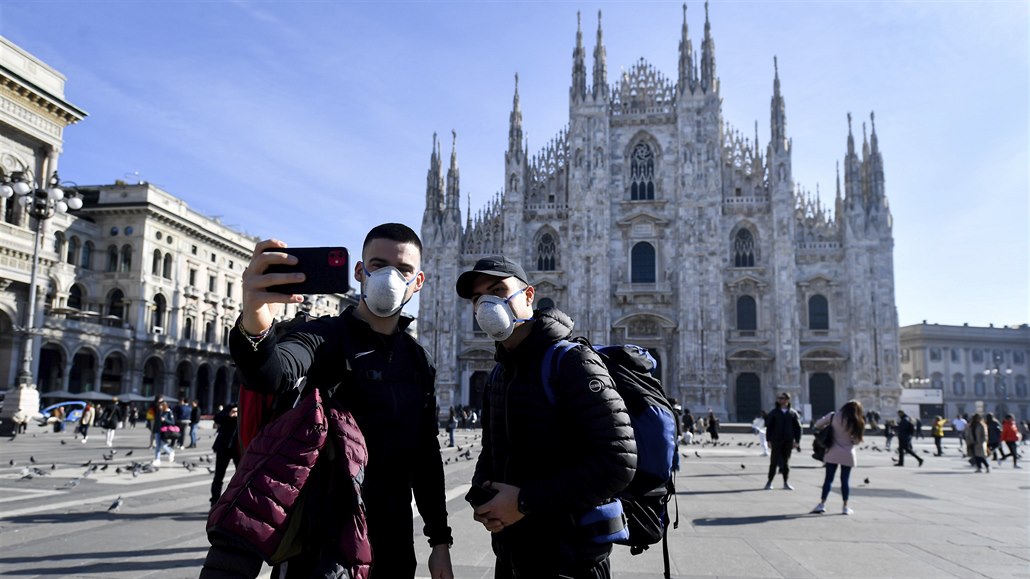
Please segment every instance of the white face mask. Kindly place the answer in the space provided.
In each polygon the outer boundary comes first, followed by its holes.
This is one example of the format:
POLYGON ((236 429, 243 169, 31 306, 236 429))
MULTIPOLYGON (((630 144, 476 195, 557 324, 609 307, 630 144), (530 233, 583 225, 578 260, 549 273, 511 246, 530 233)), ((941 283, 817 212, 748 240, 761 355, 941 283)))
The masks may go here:
POLYGON ((517 323, 531 321, 532 318, 523 319, 517 318, 509 302, 526 288, 522 288, 506 299, 491 295, 485 295, 480 297, 475 307, 475 317, 481 329, 491 338, 496 341, 503 341, 512 335, 517 323))
POLYGON ((404 276, 397 268, 390 266, 381 268, 371 273, 362 265, 365 279, 362 285, 362 298, 371 313, 376 316, 382 318, 390 317, 398 313, 407 301, 406 296, 408 287, 417 279, 417 274, 409 281, 405 280, 404 276))

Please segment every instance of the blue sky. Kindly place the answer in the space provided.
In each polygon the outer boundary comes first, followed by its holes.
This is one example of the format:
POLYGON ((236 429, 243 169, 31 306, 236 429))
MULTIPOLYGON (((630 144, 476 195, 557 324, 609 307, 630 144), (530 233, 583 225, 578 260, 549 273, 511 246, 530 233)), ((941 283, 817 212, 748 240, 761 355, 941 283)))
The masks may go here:
MULTIPOLYGON (((642 57, 675 80, 682 2, 339 2, 6 0, 0 3, 0 33, 67 76, 66 98, 91 115, 66 131, 61 177, 87 185, 142 178, 187 201, 192 207, 257 236, 281 238, 294 246, 344 244, 356 251, 367 228, 388 220, 420 226, 433 132, 440 133, 446 155, 455 129, 464 206, 470 193, 473 212, 500 190, 515 73, 519 74, 525 128, 533 155, 566 124, 577 11, 581 11, 590 71, 598 11, 602 11, 610 83, 642 57)), ((725 118, 731 126, 767 142, 774 55, 778 58, 797 182, 832 206, 836 164, 845 154, 848 112, 853 113, 856 138, 874 110, 894 223, 896 296, 900 323, 1026 324, 1030 307, 1028 284, 1028 9, 1025 1, 998 2, 716 1, 709 6, 725 118)), ((688 2, 688 23, 695 50, 701 47, 705 4, 688 2)))

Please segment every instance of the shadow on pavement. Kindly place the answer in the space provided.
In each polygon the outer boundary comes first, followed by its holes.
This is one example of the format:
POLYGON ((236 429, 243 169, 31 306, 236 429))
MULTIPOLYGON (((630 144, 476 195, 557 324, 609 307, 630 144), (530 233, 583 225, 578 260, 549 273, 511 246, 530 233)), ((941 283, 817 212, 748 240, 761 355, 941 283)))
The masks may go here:
POLYGON ((143 552, 136 550, 59 554, 49 554, 44 557, 26 557, 0 558, 0 565, 5 567, 4 576, 62 576, 99 575, 116 570, 120 573, 135 571, 141 572, 185 568, 200 569, 207 551, 207 546, 199 546, 194 548, 178 548, 154 549, 143 552), (181 559, 176 557, 184 553, 197 553, 197 559, 181 559), (93 560, 88 564, 79 563, 81 559, 93 560), (24 568, 9 568, 13 565, 22 565, 24 568), (140 560, 144 557, 153 557, 153 560, 140 560), (64 562, 64 565, 55 565, 56 562, 64 562), (101 558, 108 561, 94 561, 101 558), (50 566, 38 565, 40 562, 50 566), (168 560, 163 557, 175 557, 168 560))
POLYGON ((51 524, 60 523, 76 523, 100 520, 157 520, 192 522, 204 523, 207 519, 207 513, 198 512, 194 513, 120 513, 116 514, 101 511, 99 512, 65 513, 45 513, 12 517, 6 518, 5 521, 22 524, 43 523, 51 524))
POLYGON ((696 526, 728 526, 758 524, 767 522, 782 521, 801 518, 818 517, 818 515, 807 514, 758 515, 760 516, 735 517, 701 518, 692 520, 692 524, 696 526))

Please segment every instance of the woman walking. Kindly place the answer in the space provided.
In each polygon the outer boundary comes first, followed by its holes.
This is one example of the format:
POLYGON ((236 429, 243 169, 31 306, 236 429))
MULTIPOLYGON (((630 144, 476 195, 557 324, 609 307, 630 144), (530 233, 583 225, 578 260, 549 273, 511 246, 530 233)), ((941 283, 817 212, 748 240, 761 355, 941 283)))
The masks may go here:
POLYGON ((81 443, 86 443, 87 441, 89 428, 93 425, 96 416, 94 406, 88 403, 81 415, 79 425, 79 431, 82 436, 81 443))
POLYGON ((816 422, 816 428, 832 428, 833 440, 832 445, 826 452, 824 458, 825 475, 820 502, 811 513, 824 513, 826 509, 825 504, 830 492, 833 480, 839 466, 841 471, 840 480, 843 502, 842 515, 850 515, 854 512, 848 505, 850 490, 849 482, 851 471, 856 464, 855 445, 863 441, 865 426, 864 411, 860 401, 850 400, 838 412, 825 415, 816 422))
POLYGON ((965 431, 965 435, 966 441, 974 466, 976 466, 976 472, 983 472, 982 468, 986 468, 986 472, 990 473, 990 467, 989 463, 986 459, 987 453, 987 429, 980 414, 976 413, 972 417, 965 431))

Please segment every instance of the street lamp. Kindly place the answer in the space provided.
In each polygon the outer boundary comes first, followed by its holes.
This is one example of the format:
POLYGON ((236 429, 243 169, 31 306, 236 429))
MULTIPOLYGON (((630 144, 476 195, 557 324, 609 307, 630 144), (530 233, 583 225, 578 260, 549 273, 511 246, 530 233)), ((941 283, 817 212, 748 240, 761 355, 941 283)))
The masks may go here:
MULTIPOLYGON (((993 377, 996 384, 1000 389, 1000 397, 1007 403, 1008 398, 1005 377, 1012 374, 1013 371, 1010 367, 1002 371, 996 364, 994 368, 988 368, 983 371, 984 377, 993 377)), ((996 388, 996 395, 998 394, 996 388)))
MULTIPOLYGON (((71 183, 71 192, 67 196, 56 170, 44 187, 37 186, 31 171, 18 171, 3 176, 0 182, 0 199, 16 199, 21 206, 25 207, 30 217, 35 218, 33 254, 31 267, 29 295, 25 325, 22 329, 24 334, 23 356, 18 377, 19 402, 16 406, 20 410, 35 412, 36 408, 29 404, 25 404, 24 389, 36 390, 32 372, 32 342, 35 331, 35 316, 40 245, 45 222, 58 213, 65 213, 69 210, 79 210, 84 202, 71 183)), ((34 392, 35 404, 38 405, 38 393, 34 392)), ((12 407, 10 399, 4 408, 12 407)))

